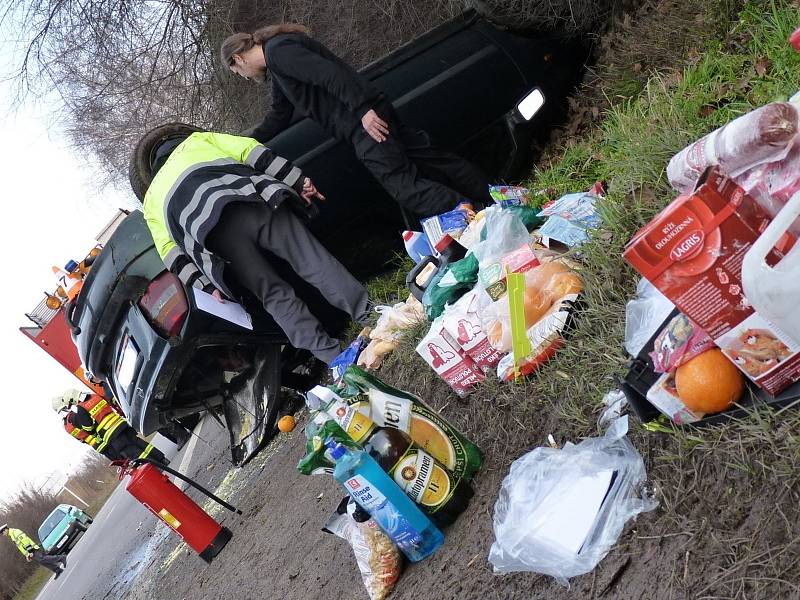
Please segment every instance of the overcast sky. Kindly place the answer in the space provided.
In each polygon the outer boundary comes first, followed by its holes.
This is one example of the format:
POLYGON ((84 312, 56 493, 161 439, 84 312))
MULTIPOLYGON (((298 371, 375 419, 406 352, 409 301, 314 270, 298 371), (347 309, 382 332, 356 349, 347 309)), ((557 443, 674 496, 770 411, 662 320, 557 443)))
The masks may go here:
MULTIPOLYGON (((16 111, 11 109, 12 87, 0 81, 0 118, 3 124, 0 139, 0 168, 4 211, 0 215, 0 254, 2 258, 4 283, 0 292, 0 377, 5 389, 0 398, 3 432, 0 438, 0 500, 26 480, 40 486, 49 473, 67 471, 87 449, 64 431, 60 420, 50 407, 51 399, 68 387, 79 387, 80 382, 19 331, 19 327, 32 325, 25 316, 44 298, 44 292, 56 290, 56 279, 50 267, 62 266, 70 259, 80 260, 93 246, 95 236, 116 212, 118 206, 131 207, 132 193, 111 190, 100 195, 92 184, 92 165, 69 150, 55 123, 58 104, 52 98, 46 102, 28 102, 16 111)), ((10 72, 10 40, 1 37, 0 75, 10 72)))

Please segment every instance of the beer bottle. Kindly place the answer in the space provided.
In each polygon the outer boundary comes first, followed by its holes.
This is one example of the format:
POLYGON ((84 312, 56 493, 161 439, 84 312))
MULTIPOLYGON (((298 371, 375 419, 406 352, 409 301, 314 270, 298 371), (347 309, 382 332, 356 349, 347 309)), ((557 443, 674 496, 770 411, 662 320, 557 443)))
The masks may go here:
POLYGON ((474 492, 468 482, 459 478, 426 452, 417 446, 405 432, 391 427, 380 427, 368 417, 349 405, 343 399, 336 397, 325 410, 394 480, 439 526, 453 523, 458 515, 466 508, 474 492))

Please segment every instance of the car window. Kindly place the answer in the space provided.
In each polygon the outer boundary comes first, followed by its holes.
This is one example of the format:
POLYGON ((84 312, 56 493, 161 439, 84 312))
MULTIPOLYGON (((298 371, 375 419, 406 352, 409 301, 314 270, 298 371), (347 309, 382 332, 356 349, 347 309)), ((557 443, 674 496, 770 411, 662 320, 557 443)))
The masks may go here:
POLYGON ((52 512, 38 530, 38 536, 40 541, 44 541, 58 524, 58 523, 62 521, 66 515, 66 510, 59 508, 52 512))

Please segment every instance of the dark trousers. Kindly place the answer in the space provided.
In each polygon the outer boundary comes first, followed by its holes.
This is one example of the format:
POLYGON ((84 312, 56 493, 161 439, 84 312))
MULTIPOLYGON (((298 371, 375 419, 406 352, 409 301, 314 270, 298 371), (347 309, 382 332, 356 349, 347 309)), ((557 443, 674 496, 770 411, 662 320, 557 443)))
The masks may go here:
POLYGON ((372 139, 362 127, 358 127, 351 138, 357 157, 384 188, 401 207, 419 216, 429 216, 453 210, 460 201, 467 200, 474 203, 476 210, 493 203, 488 190, 489 180, 476 166, 456 154, 441 150, 432 145, 429 135, 425 131, 413 129, 404 125, 389 104, 377 107, 376 111, 388 124, 389 134, 384 142, 379 143, 372 139))
POLYGON ((34 550, 32 554, 32 559, 40 565, 50 570, 55 573, 60 573, 62 569, 61 567, 61 563, 66 556, 64 554, 52 555, 48 555, 40 549, 38 550, 34 550))
MULTIPOLYGON (((144 452, 148 449, 148 442, 140 438, 132 427, 126 424, 122 424, 114 433, 104 453, 110 460, 133 459, 141 457, 144 452)), ((163 463, 165 460, 165 455, 158 449, 154 446, 151 446, 146 456, 163 463)))
POLYGON ((285 203, 275 210, 260 202, 234 202, 225 207, 219 220, 205 240, 207 247, 226 261, 225 274, 260 299, 265 309, 273 318, 295 348, 309 350, 320 360, 328 364, 341 352, 339 342, 328 335, 320 322, 296 294, 292 286, 280 277, 269 261, 269 253, 285 260, 300 277, 318 289, 330 304, 346 313, 355 321, 364 324, 368 318, 367 295, 366 289, 319 242, 285 203))

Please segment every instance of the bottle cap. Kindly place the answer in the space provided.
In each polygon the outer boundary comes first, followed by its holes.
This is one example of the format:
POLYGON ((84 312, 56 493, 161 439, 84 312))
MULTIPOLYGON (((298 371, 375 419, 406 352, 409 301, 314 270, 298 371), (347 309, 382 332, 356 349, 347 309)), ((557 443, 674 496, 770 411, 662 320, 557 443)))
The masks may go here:
POLYGON ((415 232, 414 231, 406 230, 407 231, 403 231, 402 236, 405 242, 406 241, 410 241, 413 236, 415 232))
POLYGON ((444 249, 448 247, 451 243, 455 241, 449 234, 444 234, 443 236, 435 246, 436 252, 442 253, 444 249))
POLYGON ((347 450, 343 444, 335 442, 334 438, 328 438, 325 442, 325 444, 330 451, 332 460, 337 461, 344 456, 347 452, 347 450))

